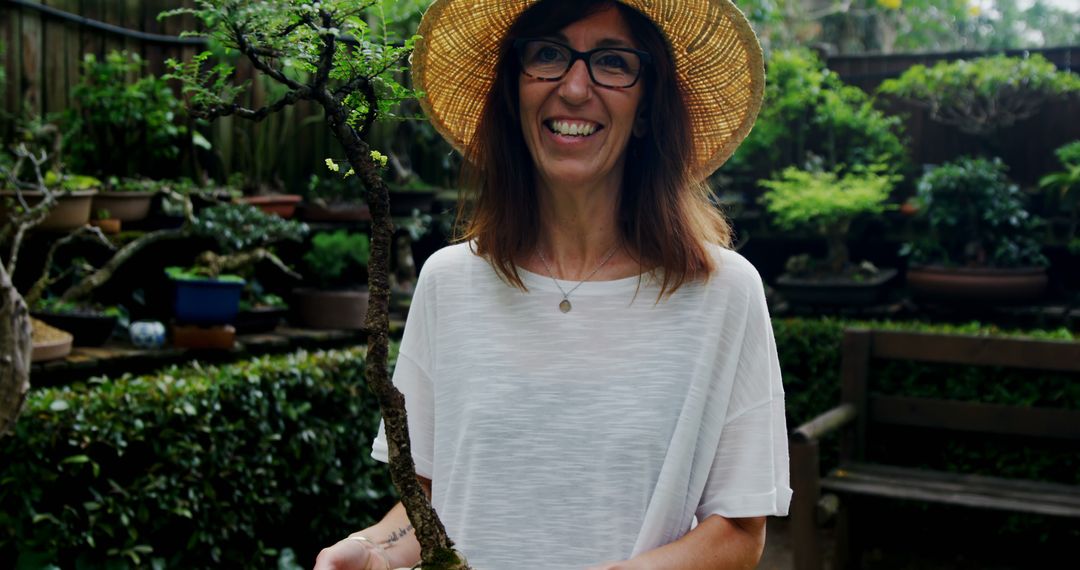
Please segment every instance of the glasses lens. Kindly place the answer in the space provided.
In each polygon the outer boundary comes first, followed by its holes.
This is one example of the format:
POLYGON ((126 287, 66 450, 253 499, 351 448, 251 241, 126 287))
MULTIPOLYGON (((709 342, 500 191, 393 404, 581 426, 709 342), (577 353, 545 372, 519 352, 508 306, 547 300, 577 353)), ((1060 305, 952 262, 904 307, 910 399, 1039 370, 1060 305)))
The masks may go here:
POLYGON ((521 53, 522 64, 525 72, 532 76, 543 79, 552 79, 561 77, 567 69, 570 58, 570 52, 564 47, 547 41, 529 41, 522 46, 521 53))
POLYGON ((632 52, 617 50, 603 50, 594 53, 590 60, 590 66, 594 77, 597 83, 611 87, 628 87, 636 81, 641 68, 641 60, 639 56, 632 52))

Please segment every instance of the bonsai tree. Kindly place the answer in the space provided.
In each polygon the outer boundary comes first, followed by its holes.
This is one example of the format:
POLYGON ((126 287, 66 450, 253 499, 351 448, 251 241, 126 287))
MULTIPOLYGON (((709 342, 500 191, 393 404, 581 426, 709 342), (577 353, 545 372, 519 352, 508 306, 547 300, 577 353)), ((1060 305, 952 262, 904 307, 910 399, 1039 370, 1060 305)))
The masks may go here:
POLYGON ((1080 77, 1066 71, 1058 71, 1053 64, 1038 54, 1023 58, 999 55, 990 57, 937 63, 932 67, 917 65, 908 69, 898 78, 884 81, 878 92, 902 98, 927 108, 932 119, 944 124, 958 127, 963 132, 975 135, 987 135, 1032 116, 1049 100, 1069 94, 1080 93, 1080 77))
POLYGON ((422 563, 425 568, 466 568, 417 480, 408 444, 408 435, 403 396, 390 383, 387 366, 389 331, 389 258, 393 228, 390 216, 388 190, 381 173, 383 165, 378 163, 366 139, 375 121, 392 113, 395 102, 413 96, 395 77, 417 38, 407 38, 397 47, 384 38, 375 40, 367 22, 368 10, 380 4, 377 0, 326 0, 314 3, 306 0, 270 0, 258 3, 245 0, 197 0, 196 7, 167 11, 159 17, 190 13, 203 24, 204 33, 219 45, 249 61, 255 70, 287 88, 281 97, 260 109, 247 108, 236 102, 236 96, 247 87, 230 83, 234 68, 224 62, 210 67, 210 52, 201 53, 188 63, 170 62, 195 115, 209 120, 229 115, 259 121, 303 100, 321 106, 329 130, 341 145, 347 164, 364 186, 372 217, 371 256, 369 266, 370 301, 367 316, 368 342, 367 381, 378 398, 386 427, 392 479, 409 514, 422 549, 422 563))
POLYGON ((1049 174, 1040 179, 1039 184, 1041 188, 1056 193, 1070 212, 1070 222, 1067 239, 1071 242, 1077 238, 1077 227, 1080 220, 1080 140, 1065 145, 1057 149, 1055 153, 1065 170, 1049 174))
POLYGON ((312 247, 304 256, 304 261, 321 288, 327 289, 356 286, 366 282, 365 274, 370 255, 370 242, 367 235, 358 233, 349 233, 343 229, 330 233, 319 233, 312 238, 312 247))
POLYGON ((807 267, 795 267, 789 262, 788 273, 823 273, 841 275, 853 273, 846 241, 852 221, 860 215, 884 213, 891 189, 900 177, 882 173, 883 168, 852 171, 841 174, 836 171, 809 171, 789 166, 775 177, 759 183, 766 191, 761 200, 779 228, 786 230, 809 229, 826 238, 827 254, 822 267, 812 263, 807 267))
POLYGON ((998 159, 992 160, 964 157, 933 169, 924 175, 917 184, 918 216, 926 220, 930 231, 924 238, 904 245, 902 252, 914 264, 959 267, 992 267, 1005 268, 1046 266, 1048 262, 1041 252, 1041 246, 1035 236, 1041 221, 1025 210, 1020 189, 1007 178, 1005 165, 998 159))

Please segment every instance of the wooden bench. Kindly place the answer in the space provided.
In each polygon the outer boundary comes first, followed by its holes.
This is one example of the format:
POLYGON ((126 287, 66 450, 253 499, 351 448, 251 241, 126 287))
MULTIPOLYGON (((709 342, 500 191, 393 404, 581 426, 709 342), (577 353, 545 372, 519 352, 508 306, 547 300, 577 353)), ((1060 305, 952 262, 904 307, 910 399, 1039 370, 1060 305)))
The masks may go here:
POLYGON ((817 527, 826 518, 836 515, 837 541, 833 569, 850 568, 859 565, 859 547, 852 534, 873 521, 857 520, 850 506, 855 498, 869 496, 1080 518, 1080 486, 956 473, 870 463, 866 460, 868 429, 884 426, 932 428, 977 433, 1080 441, 1080 410, 1037 408, 876 394, 868 386, 874 360, 897 360, 1077 373, 1080 382, 1080 342, 1001 338, 848 329, 844 334, 842 352, 842 402, 836 407, 793 430, 790 436, 791 476, 794 494, 791 510, 791 532, 796 569, 821 569, 822 555, 817 527), (818 442, 825 434, 841 428, 840 464, 825 477, 820 477, 818 442))

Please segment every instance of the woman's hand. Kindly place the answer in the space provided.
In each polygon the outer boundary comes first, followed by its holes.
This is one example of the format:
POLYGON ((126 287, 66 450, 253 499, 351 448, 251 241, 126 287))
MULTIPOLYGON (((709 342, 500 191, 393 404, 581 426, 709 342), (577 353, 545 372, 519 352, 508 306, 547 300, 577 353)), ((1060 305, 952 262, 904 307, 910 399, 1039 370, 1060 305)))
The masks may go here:
POLYGON ((611 561, 587 567, 585 570, 632 570, 634 566, 631 561, 611 561))
POLYGON ((383 559, 369 547, 358 541, 345 539, 323 550, 318 554, 313 570, 384 570, 385 566, 383 559))

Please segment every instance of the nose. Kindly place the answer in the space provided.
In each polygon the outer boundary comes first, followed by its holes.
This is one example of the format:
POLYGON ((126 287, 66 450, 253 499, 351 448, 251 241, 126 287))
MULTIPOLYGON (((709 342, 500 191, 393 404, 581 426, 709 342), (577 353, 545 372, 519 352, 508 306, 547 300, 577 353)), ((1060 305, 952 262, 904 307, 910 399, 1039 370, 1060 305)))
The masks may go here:
POLYGON ((586 102, 591 96, 591 79, 589 75, 587 66, 585 60, 580 60, 575 62, 560 81, 559 94, 567 103, 574 104, 580 104, 586 102))

